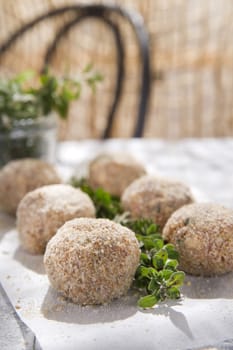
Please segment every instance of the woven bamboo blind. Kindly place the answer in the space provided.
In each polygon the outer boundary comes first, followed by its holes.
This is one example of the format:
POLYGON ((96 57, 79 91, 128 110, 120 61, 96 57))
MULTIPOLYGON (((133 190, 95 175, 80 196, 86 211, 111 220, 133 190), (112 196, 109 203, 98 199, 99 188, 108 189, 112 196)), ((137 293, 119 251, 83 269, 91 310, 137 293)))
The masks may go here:
MULTIPOLYGON (((145 132, 146 137, 180 138, 184 137, 233 136, 233 130, 233 0, 116 0, 111 2, 138 10, 143 16, 150 35, 152 72, 152 85, 151 100, 145 132)), ((68 122, 62 125, 60 137, 64 139, 77 139, 98 136, 103 127, 114 87, 115 71, 115 53, 112 36, 101 22, 92 19, 84 22, 77 28, 72 29, 67 38, 61 42, 53 61, 53 69, 57 72, 68 70, 75 76, 89 62, 93 62, 96 69, 102 72, 105 78, 94 97, 89 91, 85 91, 80 101, 72 107, 68 122)), ((44 22, 23 37, 3 58, 0 68, 0 74, 14 73, 29 68, 37 69, 41 66, 44 52, 55 32, 64 19, 55 19, 44 22)), ((136 113, 138 99, 137 90, 141 87, 138 79, 139 55, 134 36, 128 24, 122 23, 127 44, 127 68, 126 81, 114 131, 114 136, 126 137, 130 135, 136 113)), ((21 24, 46 10, 78 2, 73 0, 0 0, 0 20, 1 26, 0 37, 1 41, 21 24)), ((84 0, 81 0, 77 3, 88 3, 84 0)))

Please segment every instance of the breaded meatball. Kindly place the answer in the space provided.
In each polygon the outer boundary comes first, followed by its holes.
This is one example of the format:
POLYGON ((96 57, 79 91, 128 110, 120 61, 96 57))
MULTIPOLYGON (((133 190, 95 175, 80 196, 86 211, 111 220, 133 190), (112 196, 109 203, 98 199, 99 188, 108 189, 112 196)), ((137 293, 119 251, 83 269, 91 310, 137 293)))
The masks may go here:
POLYGON ((121 199, 124 210, 129 212, 132 217, 136 219, 144 218, 152 220, 162 229, 168 219, 173 212, 184 205, 192 202, 193 200, 192 194, 187 186, 181 183, 148 175, 136 180, 125 189, 121 199))
POLYGON ((190 274, 207 276, 223 274, 233 270, 233 210, 229 209, 217 204, 201 203, 196 203, 184 206, 175 212, 170 218, 164 228, 163 233, 163 238, 175 245, 180 255, 180 268, 190 274))
POLYGON ((125 188, 136 179, 146 174, 145 168, 139 163, 130 155, 126 154, 112 153, 114 154, 104 154, 100 155, 91 162, 89 168, 89 182, 92 187, 95 188, 101 187, 112 195, 121 196, 125 188))
POLYGON ((18 204, 25 194, 37 188, 45 185, 56 184, 61 183, 61 180, 54 167, 50 164, 44 161, 36 159, 23 159, 21 160, 16 160, 10 162, 1 169, 0 174, 0 209, 10 214, 15 215, 18 204))
POLYGON ((68 222, 58 230, 57 234, 48 243, 44 257, 45 270, 52 285, 55 289, 74 302, 82 305, 93 304, 101 304, 106 303, 125 294, 128 290, 133 280, 136 269, 139 263, 140 251, 138 243, 134 233, 127 228, 121 225, 107 219, 99 219, 82 218, 72 220, 68 222))
POLYGON ((43 254, 47 243, 56 232, 66 221, 79 217, 95 217, 95 208, 89 196, 78 189, 73 188, 72 186, 59 184, 60 185, 54 185, 44 186, 28 193, 19 204, 17 212, 17 227, 21 243, 25 250, 33 254, 43 254))

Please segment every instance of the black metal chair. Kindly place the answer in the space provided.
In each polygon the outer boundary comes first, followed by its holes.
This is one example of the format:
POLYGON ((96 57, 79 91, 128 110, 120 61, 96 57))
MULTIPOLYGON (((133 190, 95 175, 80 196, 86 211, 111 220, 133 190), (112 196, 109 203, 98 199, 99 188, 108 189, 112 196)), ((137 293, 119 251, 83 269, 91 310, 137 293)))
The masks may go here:
POLYGON ((121 31, 117 22, 113 20, 113 14, 124 19, 130 24, 134 31, 140 51, 141 63, 141 73, 140 78, 141 84, 138 109, 135 128, 132 137, 143 137, 147 109, 149 101, 150 87, 150 72, 149 49, 149 44, 148 35, 145 29, 141 15, 134 11, 130 11, 118 6, 110 5, 79 5, 75 4, 58 8, 42 14, 25 24, 13 33, 5 41, 0 47, 0 56, 10 48, 21 36, 39 23, 49 18, 63 15, 67 13, 74 13, 74 17, 63 25, 58 31, 47 49, 44 59, 44 65, 42 71, 49 65, 59 41, 75 26, 79 24, 85 19, 90 17, 99 19, 105 23, 113 33, 117 52, 117 67, 116 86, 112 104, 108 113, 107 124, 102 135, 102 139, 110 138, 116 112, 122 91, 125 74, 125 45, 121 31))

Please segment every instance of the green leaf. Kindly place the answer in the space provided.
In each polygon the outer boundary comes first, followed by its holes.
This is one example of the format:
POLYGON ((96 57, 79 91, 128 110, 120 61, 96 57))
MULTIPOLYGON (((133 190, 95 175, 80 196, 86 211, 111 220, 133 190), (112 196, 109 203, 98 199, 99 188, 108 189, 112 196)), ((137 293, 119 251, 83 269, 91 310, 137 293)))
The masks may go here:
POLYGON ((153 293, 158 291, 160 287, 160 282, 159 284, 157 278, 152 278, 149 283, 147 288, 149 292, 153 292, 153 293))
POLYGON ((159 276, 160 276, 162 280, 168 280, 171 276, 173 272, 173 271, 166 269, 162 269, 164 270, 159 271, 159 276))
POLYGON ((93 63, 89 63, 84 67, 83 72, 84 73, 89 73, 93 68, 93 63))
MULTIPOLYGON (((141 234, 135 233, 136 237, 140 244, 141 249, 143 246, 144 248, 144 238, 141 234)), ((128 226, 126 222, 125 226, 128 226)))
POLYGON ((152 258, 152 263, 153 265, 158 271, 162 269, 164 265, 164 263, 163 259, 162 259, 155 254, 152 258))
POLYGON ((164 244, 163 240, 161 239, 156 238, 156 239, 153 240, 154 244, 154 248, 158 251, 163 248, 164 244))
POLYGON ((68 112, 69 107, 69 103, 66 98, 63 97, 65 96, 59 96, 56 100, 55 102, 56 110, 59 114, 62 119, 66 119, 68 112))
POLYGON ((140 219, 136 220, 132 220, 127 223, 127 226, 133 230, 136 234, 145 235, 143 236, 148 236, 156 238, 161 238, 161 235, 158 234, 157 230, 157 225, 154 224, 151 220, 145 219, 140 219))
POLYGON ((180 298, 180 292, 178 288, 176 287, 170 287, 167 291, 167 296, 172 299, 176 299, 180 298))
POLYGON ((178 287, 177 288, 182 286, 184 281, 185 275, 183 271, 177 271, 179 272, 174 272, 171 276, 167 282, 167 286, 170 287, 170 286, 174 287, 178 287))
POLYGON ((142 308, 150 308, 154 306, 154 305, 158 303, 159 300, 158 297, 152 294, 153 295, 148 295, 140 298, 138 301, 138 306, 142 308))
POLYGON ((71 79, 67 79, 67 77, 64 81, 62 88, 61 95, 63 95, 70 101, 74 100, 79 98, 81 93, 81 83, 77 81, 72 81, 71 79))
POLYGON ((146 250, 150 250, 154 248, 155 248, 156 243, 154 242, 153 238, 148 237, 144 237, 146 238, 143 238, 142 242, 144 246, 144 247, 146 250))
POLYGON ((165 245, 164 244, 164 249, 167 251, 168 255, 168 256, 170 259, 174 259, 178 260, 179 259, 179 255, 174 245, 169 243, 165 245))
POLYGON ((152 259, 152 263, 154 267, 158 270, 162 269, 164 266, 168 257, 167 251, 163 249, 161 249, 161 250, 157 252, 157 253, 153 255, 152 259))
POLYGON ((171 269, 169 270, 175 271, 178 265, 178 261, 174 259, 168 259, 166 262, 164 267, 166 268, 164 269, 171 269))
POLYGON ((157 272, 153 267, 151 267, 139 266, 136 273, 136 276, 140 278, 146 278, 150 279, 155 276, 156 276, 157 272))
POLYGON ((151 260, 149 256, 147 256, 149 255, 145 253, 141 253, 140 258, 140 260, 141 264, 148 265, 151 263, 151 260))
POLYGON ((157 233, 158 229, 158 227, 155 223, 151 223, 147 229, 146 232, 147 235, 149 235, 157 233))
POLYGON ((35 76, 35 72, 32 70, 28 70, 24 71, 18 74, 13 80, 13 81, 19 83, 17 84, 21 84, 31 79, 35 76))
POLYGON ((134 280, 133 283, 133 287, 140 290, 144 290, 146 289, 148 284, 148 280, 146 279, 140 279, 138 278, 134 280))
POLYGON ((86 79, 87 84, 89 85, 93 92, 94 94, 96 91, 96 87, 97 83, 103 80, 103 76, 99 73, 94 73, 96 74, 86 79))
POLYGON ((94 203, 94 204, 96 208, 96 217, 99 218, 107 218, 112 220, 117 216, 118 216, 123 213, 123 210, 121 206, 120 199, 119 197, 113 196, 108 193, 101 188, 99 188, 95 190, 89 186, 89 185, 86 179, 77 179, 73 177, 70 182, 72 186, 77 187, 78 187, 84 192, 88 194, 94 203))

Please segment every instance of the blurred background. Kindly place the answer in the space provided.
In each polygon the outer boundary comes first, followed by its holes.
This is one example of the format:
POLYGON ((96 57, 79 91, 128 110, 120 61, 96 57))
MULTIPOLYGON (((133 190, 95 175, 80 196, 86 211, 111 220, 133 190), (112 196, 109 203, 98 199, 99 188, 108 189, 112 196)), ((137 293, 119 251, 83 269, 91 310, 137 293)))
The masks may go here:
MULTIPOLYGON (((149 33, 151 68, 151 94, 144 135, 146 137, 172 138, 197 137, 224 137, 233 136, 233 0, 116 0, 107 3, 114 3, 129 9, 134 9, 143 15, 146 29, 149 33)), ((88 89, 82 96, 80 101, 72 106, 68 121, 61 124, 59 138, 65 140, 91 138, 97 138, 103 127, 115 85, 116 61, 116 54, 111 33, 104 24, 95 19, 89 19, 70 31, 68 35, 59 45, 53 58, 52 65, 54 72, 60 73, 68 70, 72 76, 78 75, 89 62, 93 63, 95 69, 103 73, 104 81, 100 83, 94 96, 88 89)), ((67 13, 64 17, 50 19, 40 24, 21 38, 1 59, 0 74, 16 73, 26 69, 40 69, 45 51, 55 33, 62 24, 70 18, 67 13)), ((138 105, 138 96, 137 92, 140 87, 140 62, 138 49, 132 29, 127 22, 118 20, 122 28, 126 45, 126 78, 120 105, 118 109, 113 135, 115 137, 130 137, 138 105)), ((1 25, 0 38, 1 43, 18 27, 42 12, 64 5, 93 3, 93 1, 79 0, 0 0, 0 21, 1 25)))

